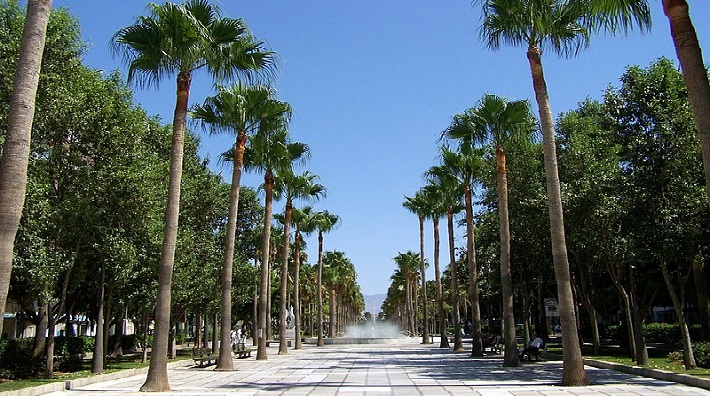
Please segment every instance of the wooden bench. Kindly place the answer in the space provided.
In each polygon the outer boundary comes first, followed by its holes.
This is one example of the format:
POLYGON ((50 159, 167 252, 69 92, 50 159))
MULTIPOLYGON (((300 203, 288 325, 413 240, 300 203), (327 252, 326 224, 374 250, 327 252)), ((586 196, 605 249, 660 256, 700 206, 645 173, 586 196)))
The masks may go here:
POLYGON ((532 361, 533 357, 535 361, 538 361, 545 357, 547 350, 547 344, 543 343, 541 347, 536 349, 532 348, 528 349, 527 347, 520 357, 520 361, 524 360, 524 359, 527 354, 528 361, 532 361))
POLYGON ((251 347, 247 348, 244 342, 238 342, 233 349, 234 354, 239 358, 244 358, 251 357, 251 353, 256 349, 251 347))
POLYGON ((483 349, 484 353, 487 349, 491 349, 489 350, 494 353, 501 354, 502 352, 502 337, 495 335, 492 340, 484 340, 482 344, 483 349))
POLYGON ((195 364, 201 367, 204 367, 212 364, 216 364, 219 354, 217 353, 213 353, 210 348, 192 348, 192 359, 194 360, 195 364))

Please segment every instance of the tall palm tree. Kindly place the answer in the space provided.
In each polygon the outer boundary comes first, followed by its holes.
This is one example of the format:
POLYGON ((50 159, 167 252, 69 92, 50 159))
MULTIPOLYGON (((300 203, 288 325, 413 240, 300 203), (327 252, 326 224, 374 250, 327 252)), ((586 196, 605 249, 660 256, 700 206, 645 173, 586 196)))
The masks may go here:
MULTIPOLYGON (((35 110, 35 98, 38 85, 47 27, 51 10, 51 0, 28 0, 27 5, 26 18, 21 40, 19 59, 17 63, 9 109, 7 131, 0 163, 0 318, 4 315, 11 275, 14 244, 24 204, 26 188, 32 126, 35 110)), ((4 325, 0 319, 0 335, 4 325)))
POLYGON ((268 86, 260 85, 248 85, 240 82, 230 87, 218 87, 218 94, 207 98, 203 105, 196 106, 190 114, 193 119, 198 121, 212 133, 227 132, 235 133, 236 139, 235 144, 228 157, 233 164, 230 192, 230 199, 223 260, 221 310, 220 343, 220 352, 215 370, 227 371, 234 370, 230 347, 231 313, 232 309, 231 296, 234 252, 240 188, 245 149, 249 134, 254 134, 262 123, 272 123, 282 118, 290 119, 291 109, 289 104, 275 99, 275 90, 268 86))
POLYGON ((473 210, 473 185, 480 180, 483 166, 483 152, 470 145, 460 145, 459 150, 455 152, 447 147, 441 147, 441 160, 443 168, 463 187, 464 207, 466 215, 466 228, 467 244, 466 253, 469 278, 469 296, 471 304, 471 320, 473 329, 472 356, 483 356, 483 350, 481 336, 481 318, 475 243, 475 236, 473 210))
POLYGON ((535 125, 527 100, 508 102, 505 98, 488 94, 483 97, 474 108, 469 109, 465 113, 454 116, 454 120, 446 132, 447 138, 460 140, 462 149, 469 149, 475 146, 491 143, 495 153, 497 174, 498 209, 500 233, 500 266, 503 306, 505 350, 504 361, 504 366, 519 366, 519 360, 516 339, 513 300, 513 293, 510 256, 510 235, 508 215, 508 196, 506 159, 505 148, 511 140, 528 139, 535 125))
POLYGON ((165 77, 177 75, 177 97, 173 121, 173 135, 171 151, 171 162, 164 235, 158 274, 158 292, 156 304, 155 334, 150 365, 146 381, 141 388, 142 391, 166 391, 170 389, 167 377, 167 352, 170 321, 171 282, 177 235, 185 126, 192 73, 203 68, 217 81, 251 75, 256 71, 273 70, 275 54, 263 50, 262 45, 251 36, 242 20, 222 17, 220 9, 205 0, 192 0, 182 4, 167 3, 160 5, 151 3, 148 7, 151 15, 139 17, 135 24, 124 28, 115 33, 112 40, 114 50, 121 53, 128 66, 128 82, 136 82, 141 86, 157 84, 165 77))
POLYGON ((421 284, 423 320, 422 323, 423 328, 422 339, 422 344, 430 344, 431 342, 429 331, 429 318, 426 279, 426 261, 424 257, 424 221, 427 215, 428 211, 426 199, 421 189, 415 193, 413 197, 406 197, 403 206, 413 213, 417 215, 419 221, 420 249, 419 257, 420 261, 421 284))
POLYGON ((409 251, 405 253, 400 253, 393 258, 399 270, 404 276, 405 302, 406 323, 407 331, 411 334, 416 334, 416 309, 414 308, 413 295, 415 292, 417 276, 418 276, 418 267, 421 261, 419 255, 409 251))
MULTIPOLYGON (((461 169, 450 163, 432 167, 426 173, 430 183, 434 183, 441 192, 440 196, 446 214, 449 246, 449 268, 451 275, 451 301, 453 312, 452 316, 454 333, 454 351, 463 351, 463 346, 461 334, 457 268, 455 256, 454 237, 454 225, 453 218, 454 214, 462 210, 461 199, 464 194, 465 185, 460 180, 457 173, 461 169)), ((445 147, 441 149, 445 152, 448 151, 445 147)))
POLYGON ((280 122, 273 124, 261 124, 259 130, 251 139, 251 144, 246 148, 244 156, 244 166, 247 171, 258 171, 264 174, 265 207, 264 226, 262 241, 261 280, 261 286, 259 292, 259 300, 257 360, 264 360, 268 358, 266 352, 266 335, 268 323, 267 314, 269 307, 267 302, 270 289, 269 282, 270 243, 274 185, 276 173, 292 167, 294 162, 305 161, 309 156, 309 148, 306 144, 289 141, 286 125, 288 121, 285 117, 280 122))
MULTIPOLYGON (((290 226, 292 221, 293 203, 293 199, 318 199, 325 196, 325 187, 317 182, 318 176, 308 171, 298 175, 294 174, 293 170, 288 167, 277 172, 276 183, 274 187, 275 198, 278 199, 282 197, 286 200, 283 219, 284 230, 282 255, 280 293, 279 348, 278 354, 288 354, 286 333, 287 303, 288 271, 288 266, 290 239, 290 226)), ((300 335, 296 333, 296 338, 300 338, 300 335)))
POLYGON ((292 214, 292 221, 295 227, 294 244, 294 260, 293 279, 294 284, 293 289, 293 298, 295 330, 296 337, 294 349, 302 349, 301 332, 301 296, 300 292, 301 286, 300 278, 301 268, 301 245, 303 241, 302 234, 309 234, 315 231, 314 213, 312 207, 308 206, 300 209, 294 208, 292 214))
POLYGON ((443 202, 443 192, 437 185, 430 183, 422 188, 422 194, 427 205, 427 215, 432 219, 433 225, 433 256, 435 276, 435 284, 437 304, 437 313, 439 321, 440 339, 440 348, 449 348, 448 336, 446 330, 446 318, 443 301, 443 290, 441 278, 440 261, 440 245, 439 222, 440 218, 444 216, 446 212, 443 202))
POLYGON ((663 0, 663 10, 669 21, 671 34, 675 48, 681 67, 683 76, 692 108, 698 136, 701 144, 703 162, 705 171, 706 191, 710 204, 710 83, 695 29, 689 14, 689 6, 686 0, 663 0))
POLYGON ((490 49, 499 49, 502 44, 525 47, 532 76, 534 93, 538 107, 543 138, 543 145, 553 257, 563 333, 563 386, 579 386, 588 384, 589 380, 584 369, 580 346, 577 340, 577 329, 570 274, 564 231, 564 226, 554 133, 553 119, 541 59, 542 51, 549 48, 560 56, 571 56, 588 45, 590 33, 603 29, 611 34, 630 29, 635 23, 646 29, 650 24, 650 14, 645 0, 547 0, 474 0, 483 5, 483 24, 481 30, 481 37, 490 49))
POLYGON ((323 234, 334 229, 336 225, 340 222, 340 218, 336 215, 332 214, 327 211, 321 211, 316 214, 314 220, 315 225, 318 232, 318 261, 317 280, 316 285, 318 298, 317 299, 318 318, 317 329, 318 333, 317 346, 324 346, 323 333, 323 295, 322 291, 323 281, 323 234))

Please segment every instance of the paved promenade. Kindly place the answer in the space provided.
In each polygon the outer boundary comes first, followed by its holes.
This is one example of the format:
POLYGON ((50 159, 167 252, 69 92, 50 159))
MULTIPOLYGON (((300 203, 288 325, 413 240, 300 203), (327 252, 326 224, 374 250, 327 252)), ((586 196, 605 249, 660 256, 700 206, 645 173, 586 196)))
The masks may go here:
MULTIPOLYGON (((317 347, 306 345, 304 350, 290 350, 288 355, 278 356, 276 347, 269 347, 269 360, 257 361, 253 358, 235 360, 235 372, 215 372, 214 366, 199 368, 192 366, 177 367, 169 369, 169 380, 172 391, 158 394, 193 395, 385 395, 400 395, 559 396, 588 396, 599 395, 630 396, 685 396, 710 395, 709 390, 641 377, 610 370, 587 367, 587 373, 594 385, 574 388, 559 386, 562 371, 561 362, 552 361, 525 363, 520 368, 502 368, 502 356, 496 355, 475 359, 469 357, 470 352, 458 353, 432 345, 409 344, 392 345, 348 345, 317 347)), ((147 395, 137 391, 145 380, 145 373, 120 379, 100 382, 66 391, 50 393, 50 395, 147 395)))

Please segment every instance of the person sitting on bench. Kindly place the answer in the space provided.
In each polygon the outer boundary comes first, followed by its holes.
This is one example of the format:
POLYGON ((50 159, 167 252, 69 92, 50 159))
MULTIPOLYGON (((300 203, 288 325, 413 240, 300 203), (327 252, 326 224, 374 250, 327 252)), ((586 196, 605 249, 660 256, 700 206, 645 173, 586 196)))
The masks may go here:
POLYGON ((527 355, 529 360, 532 355, 534 355, 537 361, 539 349, 543 347, 544 343, 542 339, 535 333, 533 335, 534 339, 527 347, 523 348, 519 351, 519 356, 521 360, 527 355))

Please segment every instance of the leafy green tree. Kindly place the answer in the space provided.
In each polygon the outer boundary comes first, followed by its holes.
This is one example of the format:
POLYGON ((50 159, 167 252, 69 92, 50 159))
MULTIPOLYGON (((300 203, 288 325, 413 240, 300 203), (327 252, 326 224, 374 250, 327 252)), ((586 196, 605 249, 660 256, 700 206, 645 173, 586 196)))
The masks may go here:
MULTIPOLYGON (((291 219, 295 229, 294 241, 293 258, 294 265, 293 272, 293 295, 295 331, 296 337, 294 349, 302 349, 301 334, 302 319, 301 314, 301 303, 302 297, 301 290, 305 285, 301 285, 301 264, 303 255, 302 247, 304 247, 302 234, 308 235, 315 231, 314 213, 312 206, 306 206, 302 208, 294 208, 292 212, 292 217, 291 219)), ((309 279, 305 276, 304 279, 309 279)))
MULTIPOLYGON (((219 9, 205 0, 191 0, 183 4, 149 5, 150 15, 138 18, 135 24, 119 30, 113 37, 114 50, 120 51, 129 66, 128 77, 129 82, 137 81, 140 86, 156 84, 165 77, 177 75, 177 98, 173 122, 173 142, 171 152, 170 184, 165 215, 165 231, 159 267, 155 333, 152 358, 146 381, 141 389, 145 391, 166 391, 170 389, 167 376, 167 355, 170 314, 171 282, 178 229, 179 206, 183 156, 184 134, 192 74, 196 70, 205 68, 216 81, 233 78, 272 68, 274 53, 262 50, 262 44, 251 37, 243 20, 223 17, 219 9)), ((218 366, 221 370, 233 370, 231 355, 227 347, 227 357, 222 357, 218 366)))
POLYGON ((707 244, 707 236, 702 233, 708 214, 704 199, 703 173, 698 160, 701 155, 695 134, 690 103, 681 75, 669 59, 661 59, 646 69, 630 66, 621 78, 622 86, 617 90, 608 90, 605 96, 605 106, 612 129, 619 137, 621 144, 620 162, 625 183, 622 189, 622 200, 627 217, 623 231, 629 236, 631 254, 629 258, 630 271, 649 273, 647 269, 660 268, 682 332, 686 369, 695 366, 688 329, 683 310, 686 299, 685 292, 694 260, 702 256, 702 250, 707 244))
MULTIPOLYGON (((51 0, 28 0, 26 17, 10 102, 7 129, 0 161, 0 313, 4 313, 11 276, 14 244, 24 204, 26 189, 28 164, 32 127, 35 110, 35 101, 39 79, 47 28, 51 10, 51 0)), ((0 322, 0 336, 4 324, 0 322)))
POLYGON ((539 110, 543 142, 554 266, 556 276, 563 334, 563 352, 564 368, 562 384, 566 386, 587 385, 589 381, 584 370, 580 347, 576 339, 577 328, 564 231, 564 223, 554 133, 553 119, 541 59, 542 51, 548 48, 559 55, 572 56, 589 43, 590 34, 602 29, 611 34, 630 29, 634 22, 642 27, 650 26, 650 17, 645 0, 610 1, 606 0, 575 1, 557 0, 543 2, 535 0, 477 0, 483 7, 483 23, 480 34, 490 49, 498 49, 504 44, 526 47, 526 53, 532 76, 534 91, 539 110))
POLYGON ((410 251, 403 253, 399 253, 394 259, 395 262, 399 271, 404 277, 404 283, 405 299, 404 303, 405 307, 406 323, 406 327, 408 332, 413 335, 416 334, 416 321, 415 317, 416 311, 414 301, 414 295, 416 292, 416 283, 418 276, 418 267, 420 264, 420 257, 416 254, 410 251))

